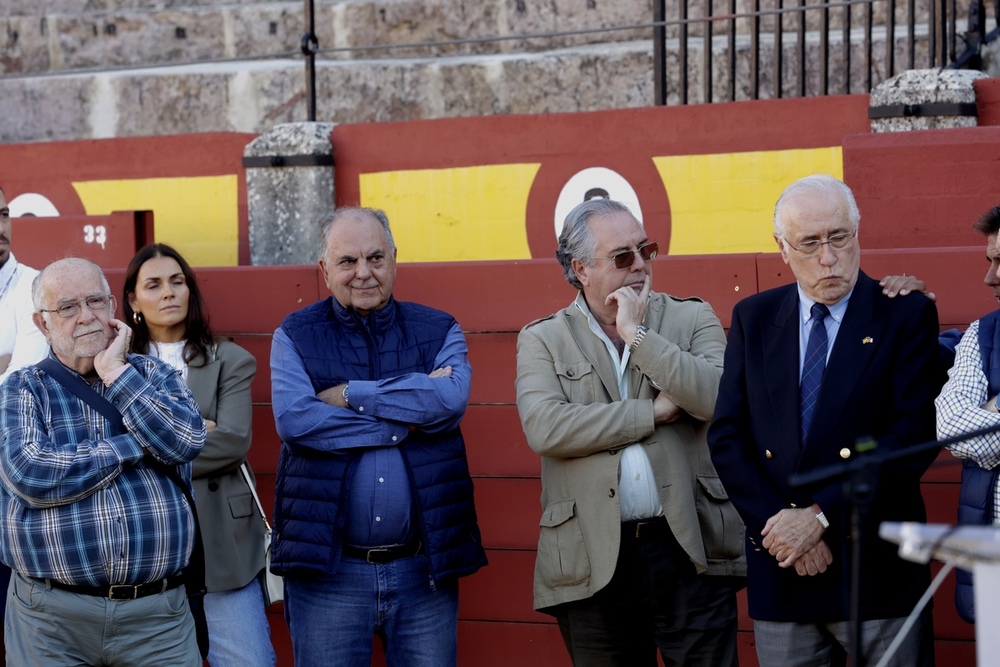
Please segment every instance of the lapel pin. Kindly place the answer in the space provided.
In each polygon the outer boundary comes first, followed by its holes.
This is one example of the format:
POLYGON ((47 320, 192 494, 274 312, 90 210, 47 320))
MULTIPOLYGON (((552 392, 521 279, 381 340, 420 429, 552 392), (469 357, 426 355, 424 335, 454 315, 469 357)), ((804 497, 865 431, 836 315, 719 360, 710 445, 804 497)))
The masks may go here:
POLYGON ((862 339, 862 344, 870 344, 874 342, 872 337, 868 336, 867 336, 862 339))

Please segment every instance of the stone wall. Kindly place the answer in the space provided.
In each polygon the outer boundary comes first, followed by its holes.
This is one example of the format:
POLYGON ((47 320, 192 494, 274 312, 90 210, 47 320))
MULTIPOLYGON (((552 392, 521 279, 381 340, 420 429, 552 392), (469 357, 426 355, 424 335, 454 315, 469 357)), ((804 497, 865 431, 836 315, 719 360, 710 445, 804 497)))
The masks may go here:
MULTIPOLYGON (((0 0, 0 95, 6 111, 0 122, 0 142, 152 135, 208 131, 262 132, 276 124, 306 119, 305 66, 298 47, 305 28, 302 0, 0 0)), ((648 27, 569 34, 577 31, 649 25, 653 17, 653 0, 397 0, 316 0, 316 31, 322 51, 317 65, 318 121, 349 123, 515 113, 530 114, 649 106, 654 102, 652 30, 648 27)), ((845 10, 830 10, 831 43, 829 92, 867 92, 861 13, 854 7, 849 50, 842 47, 845 10), (849 85, 841 63, 850 50, 852 67, 849 85)), ((728 12, 728 0, 690 0, 689 55, 686 74, 690 104, 704 101, 703 24, 697 21, 711 1, 717 14, 728 12)), ((796 72, 787 67, 777 91, 772 68, 776 14, 762 16, 760 98, 798 95, 796 72)), ((712 100, 727 99, 729 78, 727 21, 714 22, 712 100)), ((679 102, 678 2, 668 2, 668 104, 679 102)), ((737 20, 736 99, 752 97, 747 19, 737 20)), ((818 10, 806 16, 807 94, 819 94, 818 10)), ((785 16, 782 48, 786 63, 796 59, 799 16, 785 16)), ((885 29, 875 26, 875 84, 894 73, 884 71, 885 29)), ((895 44, 896 61, 905 69, 908 41, 899 31, 895 44)), ((874 0, 874 20, 884 22, 887 0, 874 0)), ((914 40, 918 59, 927 57, 926 33, 914 40)), ((747 11, 752 0, 737 0, 738 11, 747 11)), ((920 0, 915 20, 924 20, 921 10, 930 0, 920 0)), ((761 0, 762 10, 773 8, 777 0, 761 0)), ((897 6, 897 23, 906 19, 897 6)))

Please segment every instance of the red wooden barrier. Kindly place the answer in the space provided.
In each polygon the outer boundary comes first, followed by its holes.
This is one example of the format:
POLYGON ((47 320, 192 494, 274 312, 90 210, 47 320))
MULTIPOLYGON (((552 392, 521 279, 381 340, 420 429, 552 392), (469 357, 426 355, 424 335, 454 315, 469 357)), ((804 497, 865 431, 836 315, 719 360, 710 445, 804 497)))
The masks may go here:
MULTIPOLYGON (((491 565, 462 582, 459 631, 460 664, 482 666, 560 666, 569 664, 553 619, 532 609, 531 588, 540 509, 539 459, 526 445, 514 403, 516 332, 527 322, 566 306, 574 297, 554 259, 517 262, 400 264, 395 295, 444 309, 454 315, 467 334, 473 371, 472 398, 463 426, 476 487, 477 507, 491 565)), ((254 444, 250 455, 266 508, 272 506, 277 453, 280 445, 271 415, 269 353, 271 334, 286 314, 329 294, 315 266, 202 268, 197 270, 216 331, 233 337, 259 360, 254 387, 254 444)), ((998 306, 981 282, 985 268, 981 246, 962 248, 864 251, 861 267, 874 278, 889 273, 917 274, 937 293, 942 326, 965 326, 972 320, 998 306)), ((777 254, 659 258, 654 265, 654 287, 680 296, 697 295, 712 304, 724 325, 728 325, 733 305, 745 295, 790 281, 790 274, 777 254)), ((952 605, 953 577, 936 595, 935 614, 938 659, 949 665, 974 665, 974 629, 957 618, 952 605)), ((931 522, 948 523, 954 521, 959 470, 948 453, 942 453, 925 478, 924 493, 931 522)), ((279 604, 270 610, 274 641, 283 665, 291 664, 290 644, 279 604)), ((751 626, 741 594, 740 647, 741 665, 756 665, 751 626)), ((120 293, 121 270, 108 272, 113 289, 120 293)), ((377 646, 375 664, 385 664, 377 646)))
POLYGON ((12 218, 13 247, 18 261, 36 268, 40 268, 60 258, 72 256, 86 258, 104 267, 124 268, 138 249, 152 241, 154 236, 152 211, 118 211, 108 215, 96 216, 28 217, 12 218))

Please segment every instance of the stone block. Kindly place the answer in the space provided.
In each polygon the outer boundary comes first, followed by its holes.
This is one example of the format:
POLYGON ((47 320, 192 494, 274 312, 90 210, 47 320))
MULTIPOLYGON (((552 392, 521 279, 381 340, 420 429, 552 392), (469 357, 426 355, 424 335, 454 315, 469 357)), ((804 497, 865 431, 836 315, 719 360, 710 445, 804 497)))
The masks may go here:
MULTIPOLYGON (((499 5, 497 0, 486 0, 474 3, 456 3, 445 0, 398 0, 394 2, 373 3, 368 0, 350 0, 330 6, 330 13, 323 15, 329 21, 330 39, 318 28, 321 45, 339 48, 394 44, 423 43, 497 36, 499 32, 499 5)), ((353 57, 364 58, 425 57, 439 55, 492 53, 501 48, 494 41, 480 44, 440 45, 407 49, 392 49, 357 52, 353 57)))
POLYGON ((229 100, 229 74, 201 66, 180 71, 145 70, 114 76, 116 118, 115 131, 116 136, 148 136, 188 132, 210 132, 231 130, 226 112, 232 104, 241 104, 240 100, 229 100))
POLYGON ((38 73, 48 71, 52 65, 49 49, 48 34, 48 21, 43 17, 13 16, 8 18, 0 19, 0 73, 13 74, 38 73))
MULTIPOLYGON (((251 265, 285 265, 312 264, 318 259, 323 240, 319 221, 334 208, 333 166, 256 166, 246 168, 251 265)), ((302 156, 333 157, 330 137, 334 123, 304 123, 277 124, 245 147, 244 158, 264 158, 302 156)))
MULTIPOLYGON (((937 103, 955 104, 964 103, 974 105, 976 99, 973 81, 988 76, 983 72, 967 70, 933 69, 907 70, 887 80, 875 87, 870 96, 870 108, 875 109, 937 103)), ((976 116, 950 115, 923 115, 905 116, 900 112, 892 117, 871 119, 871 132, 891 132, 977 126, 976 116)))
POLYGON ((306 30, 305 19, 301 1, 290 6, 286 3, 258 4, 225 8, 222 13, 226 32, 225 41, 225 55, 229 58, 248 58, 272 54, 289 53, 300 54, 300 41, 306 30))
MULTIPOLYGON (((526 0, 505 0, 507 18, 506 33, 510 35, 547 33, 604 28, 613 28, 651 23, 653 19, 653 0, 552 0, 545 2, 526 0)), ((652 28, 621 30, 506 42, 505 50, 509 52, 536 51, 586 44, 629 41, 652 38, 652 28)), ((667 6, 677 6, 677 2, 667 1, 667 6)))
POLYGON ((89 67, 156 64, 190 60, 203 60, 224 57, 223 22, 222 14, 215 10, 201 11, 183 11, 147 13, 113 13, 98 15, 71 16, 63 15, 55 17, 53 25, 64 68, 71 69, 89 67))
POLYGON ((66 76, 46 78, 44 87, 32 78, 0 79, 0 97, 3 101, 4 117, 0 127, 0 142, 5 143, 40 141, 71 140, 92 137, 90 119, 92 108, 95 103, 95 92, 92 79, 87 77, 66 76))

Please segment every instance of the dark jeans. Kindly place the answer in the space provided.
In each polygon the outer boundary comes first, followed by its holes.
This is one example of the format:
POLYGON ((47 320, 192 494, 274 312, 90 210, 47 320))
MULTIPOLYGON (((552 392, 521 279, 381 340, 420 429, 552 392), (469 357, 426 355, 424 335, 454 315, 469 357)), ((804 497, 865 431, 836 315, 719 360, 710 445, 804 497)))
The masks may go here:
POLYGON ((736 667, 737 663, 737 633, 736 578, 697 576, 689 559, 674 537, 665 519, 652 522, 627 522, 622 524, 620 551, 614 575, 607 586, 589 599, 563 604, 547 610, 556 617, 574 667, 655 667, 657 647, 666 666, 736 667))

